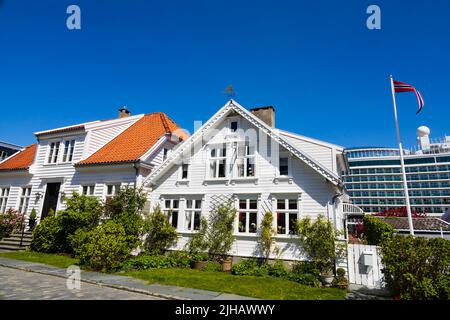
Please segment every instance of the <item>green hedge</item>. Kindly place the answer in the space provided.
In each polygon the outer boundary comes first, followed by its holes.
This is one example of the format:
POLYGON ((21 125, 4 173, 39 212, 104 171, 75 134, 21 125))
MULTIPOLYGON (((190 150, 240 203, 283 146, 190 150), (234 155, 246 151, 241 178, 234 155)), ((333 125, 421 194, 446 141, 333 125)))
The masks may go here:
POLYGON ((370 215, 365 215, 363 219, 364 229, 364 235, 369 245, 379 245, 384 239, 392 237, 394 231, 393 227, 389 224, 374 216, 370 215))
POLYGON ((384 240, 381 247, 383 270, 387 286, 391 291, 394 296, 398 296, 402 299, 427 300, 435 299, 450 300, 450 241, 445 239, 437 238, 429 239, 421 237, 403 236, 398 235, 392 238, 384 240))

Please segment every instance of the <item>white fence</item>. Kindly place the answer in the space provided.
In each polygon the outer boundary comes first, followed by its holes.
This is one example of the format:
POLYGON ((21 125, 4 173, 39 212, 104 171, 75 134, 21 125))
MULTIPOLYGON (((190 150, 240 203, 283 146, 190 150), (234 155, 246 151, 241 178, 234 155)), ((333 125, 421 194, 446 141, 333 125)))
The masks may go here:
POLYGON ((381 271, 382 268, 380 254, 380 248, 372 245, 354 244, 348 244, 348 253, 347 258, 349 282, 351 283, 365 286, 369 288, 383 288, 384 286, 383 275, 381 271))

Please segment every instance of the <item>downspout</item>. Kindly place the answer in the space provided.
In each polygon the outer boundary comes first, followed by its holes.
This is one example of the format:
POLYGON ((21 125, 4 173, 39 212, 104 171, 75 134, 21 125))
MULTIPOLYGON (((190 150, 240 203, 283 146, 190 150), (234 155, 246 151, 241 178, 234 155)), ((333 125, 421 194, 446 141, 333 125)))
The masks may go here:
POLYGON ((135 184, 136 188, 138 187, 137 182, 138 182, 139 172, 139 165, 138 167, 139 161, 137 161, 133 163, 133 167, 135 170, 135 184))

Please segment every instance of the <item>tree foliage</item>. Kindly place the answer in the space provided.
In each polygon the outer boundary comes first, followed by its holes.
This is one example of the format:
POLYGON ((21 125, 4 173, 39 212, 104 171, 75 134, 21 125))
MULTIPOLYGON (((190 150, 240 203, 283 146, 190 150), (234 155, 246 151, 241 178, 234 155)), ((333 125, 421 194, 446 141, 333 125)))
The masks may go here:
POLYGON ((258 246, 266 261, 269 259, 270 255, 274 250, 275 242, 274 238, 276 235, 276 231, 273 227, 273 213, 269 211, 265 213, 261 222, 258 242, 258 246))
POLYGON ((334 268, 335 263, 344 253, 345 249, 344 245, 334 242, 339 233, 332 224, 332 222, 320 215, 313 221, 308 217, 298 220, 296 226, 300 248, 306 255, 309 260, 315 263, 321 273, 330 273, 334 268))
POLYGON ((164 252, 168 248, 176 243, 178 236, 176 230, 169 222, 167 215, 163 213, 159 205, 158 205, 150 215, 148 219, 148 233, 145 242, 145 246, 148 251, 159 254, 164 252))
POLYGON ((399 296, 403 299, 424 300, 438 299, 445 300, 450 300, 450 241, 442 238, 433 238, 429 239, 421 237, 417 237, 397 235, 391 238, 385 238, 381 244, 382 263, 384 266, 383 272, 385 277, 386 284, 394 296, 399 296))
POLYGON ((210 226, 207 233, 207 239, 210 255, 219 260, 225 258, 231 249, 234 239, 234 222, 236 215, 236 210, 231 201, 227 201, 220 204, 211 212, 209 219, 209 224, 210 226))
POLYGON ((364 231, 364 235, 369 245, 377 245, 381 243, 384 239, 392 237, 394 230, 392 226, 378 218, 371 215, 365 215, 363 219, 364 231))

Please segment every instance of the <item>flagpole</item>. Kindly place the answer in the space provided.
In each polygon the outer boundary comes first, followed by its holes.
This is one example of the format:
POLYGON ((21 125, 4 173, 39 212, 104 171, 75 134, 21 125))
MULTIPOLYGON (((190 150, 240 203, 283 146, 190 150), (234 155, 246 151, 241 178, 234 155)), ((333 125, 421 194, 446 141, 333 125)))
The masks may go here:
POLYGON ((400 136, 400 132, 397 113, 395 94, 394 84, 392 75, 390 75, 390 78, 392 95, 396 128, 397 139, 399 147, 400 159, 402 174, 403 178, 403 182, 407 212, 410 234, 414 236, 413 224, 409 196, 405 167, 404 163, 403 150, 400 136))

